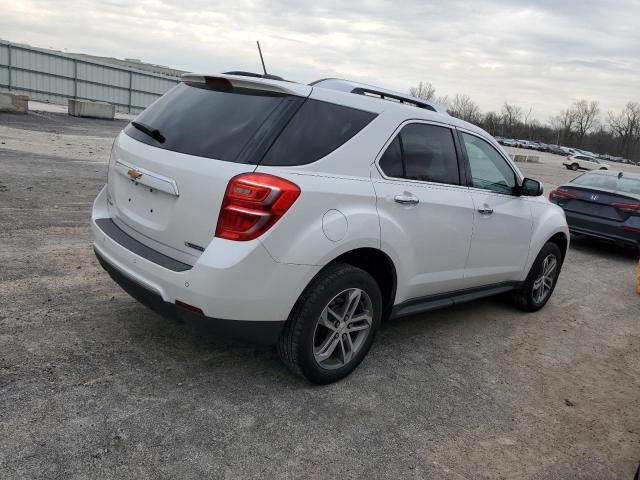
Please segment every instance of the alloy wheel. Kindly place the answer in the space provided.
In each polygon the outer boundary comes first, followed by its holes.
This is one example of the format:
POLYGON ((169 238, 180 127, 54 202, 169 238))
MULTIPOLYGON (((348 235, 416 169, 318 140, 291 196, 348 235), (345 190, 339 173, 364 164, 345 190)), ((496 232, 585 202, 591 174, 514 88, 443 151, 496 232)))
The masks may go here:
POLYGON ((314 334, 313 345, 313 352, 316 362, 325 369, 334 369, 341 368, 349 364, 356 356, 363 346, 371 331, 373 316, 372 302, 369 296, 364 290, 357 288, 352 288, 343 291, 334 297, 324 308, 317 322, 314 334))
POLYGON ((553 254, 549 254, 544 259, 542 263, 542 267, 539 275, 534 282, 532 290, 533 296, 533 300, 538 304, 542 303, 549 295, 553 287, 555 279, 555 275, 558 264, 557 256, 553 254))

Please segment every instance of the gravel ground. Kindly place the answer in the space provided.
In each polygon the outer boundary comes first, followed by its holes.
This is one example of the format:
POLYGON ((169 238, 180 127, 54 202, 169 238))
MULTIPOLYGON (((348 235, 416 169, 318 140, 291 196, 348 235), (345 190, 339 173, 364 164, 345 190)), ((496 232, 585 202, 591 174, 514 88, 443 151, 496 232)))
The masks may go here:
MULTIPOLYGON (((640 459, 640 296, 634 293, 636 253, 589 241, 574 239, 554 296, 543 311, 525 315, 499 300, 485 300, 387 323, 364 363, 345 381, 319 388, 289 375, 272 349, 225 341, 160 318, 131 299, 99 268, 92 252, 88 223, 92 200, 105 181, 108 152, 113 138, 125 123, 80 119, 47 112, 24 116, 0 114, 0 476, 4 479, 244 478, 631 479, 640 459)), ((522 170, 552 187, 571 177, 558 156, 542 155, 542 164, 521 164, 522 170)))

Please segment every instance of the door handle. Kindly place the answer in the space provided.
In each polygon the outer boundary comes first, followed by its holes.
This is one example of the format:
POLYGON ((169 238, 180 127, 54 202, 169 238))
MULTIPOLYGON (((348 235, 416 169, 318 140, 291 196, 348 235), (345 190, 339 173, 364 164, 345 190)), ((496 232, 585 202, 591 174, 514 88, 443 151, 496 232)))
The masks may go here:
POLYGON ((419 203, 419 199, 415 196, 411 194, 407 193, 401 195, 397 195, 394 197, 394 201, 400 204, 405 205, 416 205, 419 203))

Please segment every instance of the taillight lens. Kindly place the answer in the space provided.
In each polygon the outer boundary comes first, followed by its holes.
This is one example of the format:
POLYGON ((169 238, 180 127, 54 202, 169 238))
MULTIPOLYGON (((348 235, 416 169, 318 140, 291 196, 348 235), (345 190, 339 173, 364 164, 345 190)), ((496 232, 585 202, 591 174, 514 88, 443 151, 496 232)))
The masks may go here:
POLYGON ((255 239, 264 233, 280 219, 293 204, 300 194, 300 188, 295 184, 287 180, 272 175, 260 173, 245 173, 232 178, 228 184, 219 215, 215 236, 229 240, 244 241, 255 239))
POLYGON ((618 203, 610 203, 609 205, 616 208, 621 211, 632 215, 640 215, 640 204, 618 203))
POLYGON ((554 200, 573 199, 578 197, 576 195, 561 189, 555 189, 551 191, 549 195, 549 199, 554 200))

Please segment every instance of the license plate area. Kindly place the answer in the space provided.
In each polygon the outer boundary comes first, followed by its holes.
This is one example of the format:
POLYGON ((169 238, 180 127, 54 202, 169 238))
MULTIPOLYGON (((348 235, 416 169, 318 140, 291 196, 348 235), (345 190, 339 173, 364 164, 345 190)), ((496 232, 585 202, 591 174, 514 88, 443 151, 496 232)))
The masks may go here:
POLYGON ((121 177, 117 179, 115 191, 117 209, 127 224, 136 223, 140 226, 158 231, 164 230, 168 225, 177 198, 167 193, 128 179, 121 177))

